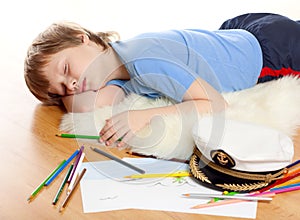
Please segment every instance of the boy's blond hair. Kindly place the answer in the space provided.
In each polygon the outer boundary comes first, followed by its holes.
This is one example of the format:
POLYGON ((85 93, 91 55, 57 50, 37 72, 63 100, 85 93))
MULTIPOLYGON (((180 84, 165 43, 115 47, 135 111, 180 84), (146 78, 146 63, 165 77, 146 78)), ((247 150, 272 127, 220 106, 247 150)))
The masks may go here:
POLYGON ((112 41, 113 38, 119 39, 119 36, 117 32, 102 32, 94 33, 82 27, 75 23, 65 22, 60 23, 55 23, 53 24, 43 32, 39 34, 28 49, 24 64, 24 75, 26 83, 29 89, 35 97, 45 104, 53 105, 57 105, 61 104, 61 96, 55 94, 51 94, 48 92, 49 88, 49 82, 43 72, 44 67, 50 62, 51 56, 63 50, 68 48, 77 46, 82 43, 80 35, 85 34, 89 37, 90 40, 102 46, 105 50, 111 45, 107 44, 112 41))

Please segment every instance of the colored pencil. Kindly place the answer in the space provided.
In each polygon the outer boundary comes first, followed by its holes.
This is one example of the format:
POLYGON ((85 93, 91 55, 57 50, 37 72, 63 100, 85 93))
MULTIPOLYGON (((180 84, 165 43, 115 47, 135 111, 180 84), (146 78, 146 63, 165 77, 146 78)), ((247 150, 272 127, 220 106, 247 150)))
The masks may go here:
MULTIPOLYGON (((283 193, 290 192, 298 190, 300 190, 300 187, 297 183, 297 186, 290 187, 286 188, 273 189, 272 191, 267 191, 260 193, 256 193, 250 195, 257 196, 274 196, 274 195, 283 193)), ((231 204, 244 201, 245 200, 237 199, 234 199, 230 200, 224 200, 216 202, 214 202, 206 204, 201 204, 191 207, 193 209, 198 209, 202 208, 218 206, 227 204, 231 204)))
MULTIPOLYGON (((99 139, 102 137, 98 135, 91 135, 75 134, 66 133, 62 133, 60 134, 56 134, 57 137, 68 138, 72 138, 87 139, 99 139)), ((118 141, 121 141, 122 139, 123 138, 119 138, 118 141)))
POLYGON ((86 171, 86 169, 85 167, 76 181, 73 188, 72 189, 63 202, 60 208, 59 212, 63 211, 63 210, 66 206, 68 202, 73 194, 73 193, 79 184, 79 183, 84 175, 86 171))
POLYGON ((296 177, 298 173, 299 176, 300 172, 300 168, 297 168, 297 169, 289 171, 287 174, 287 178, 289 176, 295 176, 296 177))
MULTIPOLYGON (((247 200, 237 199, 224 199, 226 200, 222 200, 215 202, 208 203, 202 204, 201 204, 191 207, 191 209, 197 209, 211 207, 219 206, 228 204, 232 204, 242 202, 247 202, 247 200)), ((276 194, 272 192, 263 192, 265 193, 261 193, 249 194, 249 196, 252 196, 253 194, 253 198, 256 194, 257 195, 265 197, 272 197, 276 194)), ((249 199, 248 201, 250 201, 249 199)))
MULTIPOLYGON (((266 187, 259 191, 261 192, 266 191, 272 188, 275 188, 276 186, 284 184, 291 180, 292 180, 297 177, 300 176, 300 168, 298 168, 294 170, 290 170, 287 174, 285 174, 283 178, 276 181, 272 184, 267 187, 266 187)), ((290 168, 300 163, 300 160, 298 160, 288 165, 286 168, 290 168)))
POLYGON ((58 201, 61 194, 63 190, 65 185, 67 182, 68 178, 71 173, 73 166, 73 164, 71 164, 61 184, 53 200, 52 204, 55 205, 56 205, 57 201, 58 201))
POLYGON ((70 183, 74 175, 74 173, 76 169, 78 163, 80 159, 82 153, 84 149, 84 145, 83 147, 82 145, 79 151, 75 160, 73 168, 70 176, 69 177, 67 182, 70 183))
POLYGON ((272 184, 260 190, 260 192, 263 192, 275 187, 278 185, 285 183, 288 181, 293 179, 299 176, 300 176, 300 170, 298 169, 294 171, 285 175, 286 176, 281 179, 277 180, 276 179, 275 183, 272 184))
POLYGON ((102 155, 119 163, 140 173, 144 174, 145 172, 145 171, 135 166, 120 159, 97 148, 93 148, 91 147, 92 150, 102 155))
POLYGON ((51 184, 51 183, 62 171, 74 158, 78 153, 78 150, 76 150, 65 162, 53 175, 54 176, 52 176, 46 181, 45 186, 47 186, 51 184))
POLYGON ((273 189, 270 191, 276 194, 284 193, 293 191, 300 190, 300 186, 298 184, 297 186, 285 188, 273 189))
POLYGON ((270 189, 270 191, 274 191, 275 190, 289 188, 293 187, 300 186, 300 183, 296 184, 291 184, 283 186, 277 186, 274 188, 270 189))
POLYGON ((191 174, 189 172, 185 171, 178 171, 180 172, 170 173, 159 173, 143 174, 139 174, 127 176, 123 177, 125 178, 152 178, 169 177, 182 177, 191 176, 191 174))
POLYGON ((276 188, 286 186, 293 184, 297 184, 300 183, 300 178, 296 178, 298 179, 292 179, 288 181, 286 181, 286 182, 275 186, 274 188, 276 188))
POLYGON ((230 200, 222 200, 217 202, 207 203, 201 204, 191 207, 191 209, 196 209, 205 208, 219 206, 228 204, 232 204, 242 202, 246 202, 246 200, 232 199, 228 199, 230 200))
POLYGON ((46 177, 44 181, 42 181, 38 187, 32 192, 30 196, 27 200, 30 202, 39 192, 44 186, 45 184, 52 175, 53 177, 53 175, 66 161, 67 160, 63 160, 50 174, 46 177))
POLYGON ((68 190, 67 193, 71 193, 70 192, 73 188, 73 186, 75 182, 77 176, 79 172, 79 170, 83 161, 85 155, 84 151, 81 155, 77 165, 75 169, 74 175, 69 184, 68 190))
POLYGON ((289 168, 296 165, 300 163, 300 160, 298 160, 288 165, 286 168, 289 168))
POLYGON ((94 135, 96 136, 92 135, 88 135, 76 134, 63 133, 61 134, 56 134, 57 137, 68 138, 73 138, 88 139, 100 139, 100 136, 94 135))
POLYGON ((241 200, 256 201, 270 201, 273 199, 269 197, 267 197, 251 196, 235 195, 231 195, 213 194, 195 193, 191 193, 189 194, 183 194, 184 197, 189 198, 194 198, 198 199, 205 198, 211 198, 228 199, 237 199, 241 200))

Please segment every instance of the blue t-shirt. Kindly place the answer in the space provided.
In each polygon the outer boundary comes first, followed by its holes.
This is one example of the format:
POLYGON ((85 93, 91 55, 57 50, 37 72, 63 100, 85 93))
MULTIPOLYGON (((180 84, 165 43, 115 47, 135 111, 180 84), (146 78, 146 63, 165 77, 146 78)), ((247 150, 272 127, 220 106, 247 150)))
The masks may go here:
POLYGON ((219 92, 230 92, 245 89, 254 86, 256 83, 262 67, 262 54, 260 46, 255 37, 250 33, 244 30, 225 30, 211 31, 190 29, 188 30, 174 30, 162 32, 142 34, 128 40, 111 43, 111 45, 127 68, 131 79, 127 81, 117 80, 113 80, 108 83, 120 86, 127 94, 132 92, 138 94, 154 98, 163 96, 168 97, 177 102, 181 102, 185 93, 192 83, 199 77, 206 81, 219 92))

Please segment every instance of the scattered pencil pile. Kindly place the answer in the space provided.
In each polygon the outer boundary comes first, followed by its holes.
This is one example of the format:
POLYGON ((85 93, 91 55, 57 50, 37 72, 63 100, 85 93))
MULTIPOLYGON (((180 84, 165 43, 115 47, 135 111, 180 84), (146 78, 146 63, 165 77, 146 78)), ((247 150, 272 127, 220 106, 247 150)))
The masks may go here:
MULTIPOLYGON (((71 161, 75 158, 74 164, 71 164, 53 200, 52 205, 56 205, 65 186, 68 184, 67 195, 61 206, 59 210, 61 212, 65 208, 73 193, 79 184, 80 181, 84 175, 86 171, 85 167, 79 175, 80 168, 84 158, 85 154, 83 151, 85 146, 83 146, 74 152, 67 160, 63 160, 46 178, 37 188, 33 191, 28 199, 30 203, 35 197, 45 186, 49 186, 54 179, 66 168, 71 161)), ((123 165, 144 175, 145 171, 116 157, 101 150, 97 148, 91 148, 92 150, 123 165)), ((97 138, 99 137, 92 136, 78 135, 67 134, 63 135, 55 135, 61 137, 74 138, 78 137, 85 138, 97 138)))
POLYGON ((300 190, 300 168, 297 168, 297 165, 300 164, 300 159, 291 164, 286 167, 287 171, 282 179, 279 179, 269 186, 264 188, 260 191, 246 194, 240 194, 236 192, 223 192, 223 194, 214 194, 192 193, 187 193, 182 195, 183 197, 188 198, 194 198, 198 199, 202 198, 213 198, 206 204, 201 204, 191 207, 193 209, 198 209, 203 208, 223 205, 236 203, 246 201, 270 201, 275 195, 279 194, 293 191, 300 190))
MULTIPOLYGON (((116 157, 97 148, 95 148, 91 147, 92 150, 102 155, 119 163, 140 173, 145 173, 145 171, 122 160, 117 157, 116 157)), ((71 138, 88 139, 100 139, 100 136, 95 136, 89 135, 77 134, 63 133, 61 134, 56 134, 57 137, 67 138, 71 138)), ((117 140, 120 141, 121 139, 117 140)))
POLYGON ((82 147, 74 152, 67 160, 63 160, 58 166, 58 167, 53 170, 39 186, 33 191, 28 199, 30 203, 45 186, 49 186, 54 179, 67 167, 70 162, 74 159, 74 163, 70 165, 68 170, 52 202, 53 205, 56 205, 65 186, 68 184, 67 195, 65 199, 60 207, 59 211, 61 212, 65 208, 71 197, 73 193, 79 184, 80 181, 84 175, 86 171, 85 167, 81 172, 79 175, 79 171, 84 158, 85 154, 83 151, 84 150, 84 146, 82 146, 82 147))
MULTIPOLYGON (((279 179, 273 184, 260 190, 261 191, 245 194, 240 194, 236 192, 223 192, 223 194, 188 193, 181 195, 186 198, 213 198, 206 204, 201 204, 191 207, 193 209, 197 209, 234 203, 246 201, 271 201, 274 196, 278 194, 298 190, 300 190, 300 168, 296 166, 300 164, 300 160, 298 160, 286 167, 286 172, 283 178, 279 179)), ((70 166, 51 204, 56 205, 63 190, 66 184, 68 184, 67 195, 59 210, 61 212, 65 208, 73 193, 86 171, 85 167, 79 175, 79 170, 85 155, 84 151, 84 146, 83 146, 74 152, 68 159, 61 162, 56 169, 53 170, 39 186, 33 191, 28 199, 29 202, 32 201, 39 192, 44 186, 49 186, 52 182, 75 157, 75 161, 70 166)), ((190 176, 190 173, 184 171, 168 174, 145 174, 145 171, 122 160, 97 148, 91 148, 92 150, 129 168, 141 174, 126 176, 123 178, 147 178, 170 177, 185 177, 190 176)), ((98 139, 100 136, 92 136, 73 134, 61 134, 55 136, 67 138, 79 138, 98 139)))

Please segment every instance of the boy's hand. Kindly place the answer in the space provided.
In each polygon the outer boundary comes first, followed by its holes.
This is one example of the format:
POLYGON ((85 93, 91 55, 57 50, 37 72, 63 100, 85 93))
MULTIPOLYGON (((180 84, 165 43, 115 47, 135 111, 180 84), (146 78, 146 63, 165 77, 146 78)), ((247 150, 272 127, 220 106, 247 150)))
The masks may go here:
POLYGON ((143 110, 130 110, 118 114, 107 120, 104 126, 99 133, 100 137, 100 142, 105 143, 106 147, 111 145, 119 140, 117 146, 121 148, 128 144, 128 141, 133 137, 135 133, 143 128, 150 123, 151 117, 152 119, 151 111, 143 110))

